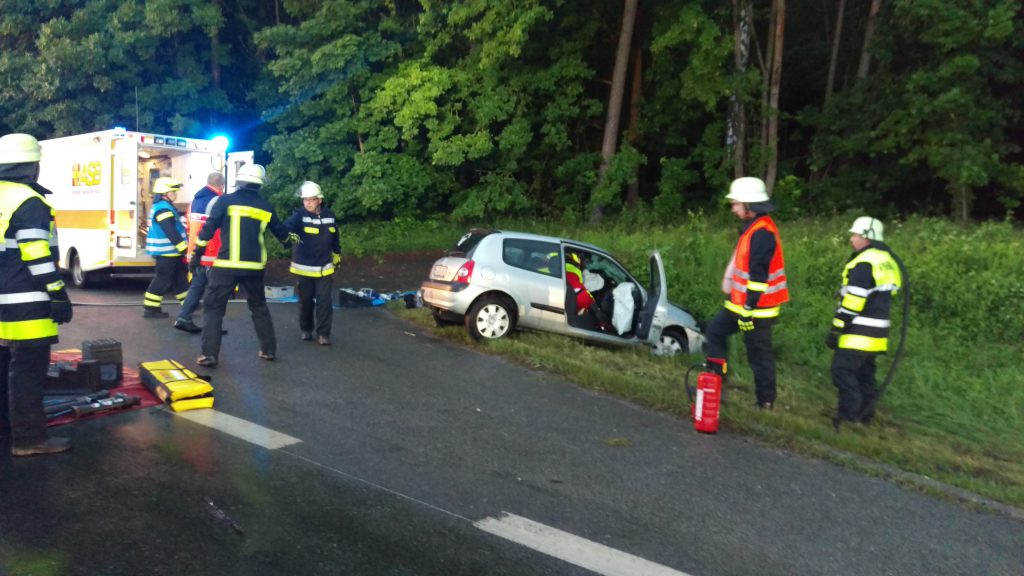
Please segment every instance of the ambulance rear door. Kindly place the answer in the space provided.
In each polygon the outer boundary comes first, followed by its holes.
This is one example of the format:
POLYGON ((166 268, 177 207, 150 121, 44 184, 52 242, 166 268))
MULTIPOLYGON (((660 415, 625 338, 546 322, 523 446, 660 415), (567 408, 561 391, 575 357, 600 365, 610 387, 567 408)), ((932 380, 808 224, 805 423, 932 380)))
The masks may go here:
POLYGON ((137 142, 133 139, 122 137, 112 140, 113 156, 113 178, 111 211, 112 225, 112 240, 115 259, 123 264, 148 259, 145 253, 145 233, 140 226, 140 219, 147 217, 139 211, 146 209, 140 197, 142 192, 139 183, 139 151, 137 142))

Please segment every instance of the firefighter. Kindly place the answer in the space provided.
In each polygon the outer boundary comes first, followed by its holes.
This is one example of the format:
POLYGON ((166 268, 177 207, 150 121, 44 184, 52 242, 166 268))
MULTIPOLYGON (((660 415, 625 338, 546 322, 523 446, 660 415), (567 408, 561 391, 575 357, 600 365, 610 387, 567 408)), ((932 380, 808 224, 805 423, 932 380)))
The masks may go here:
POLYGON ((707 366, 723 376, 727 371, 728 337, 738 331, 743 331, 748 361, 752 369, 755 381, 756 407, 763 409, 772 409, 776 398, 776 375, 772 344, 772 329, 778 318, 781 305, 789 300, 781 239, 776 224, 768 214, 776 209, 769 200, 764 182, 755 177, 742 177, 733 181, 726 198, 731 201, 731 212, 741 220, 740 236, 723 281, 723 292, 728 295, 723 308, 709 323, 707 331, 707 366))
POLYGON ((0 252, 0 343, 0 439, 12 438, 11 453, 15 456, 57 453, 67 450, 72 446, 68 438, 48 437, 43 406, 43 385, 50 359, 50 346, 58 341, 58 325, 72 320, 72 306, 58 271, 59 250, 54 223, 54 212, 45 197, 50 192, 37 183, 41 150, 36 138, 26 134, 10 134, 0 138, 0 235, 5 240, 0 252))
MULTIPOLYGON (((581 254, 573 250, 566 250, 566 258, 565 269, 566 279, 571 295, 567 293, 567 299, 575 305, 576 315, 582 317, 589 312, 591 320, 586 328, 607 332, 611 331, 610 318, 600 307, 591 293, 586 287, 583 280, 583 263, 581 254)), ((570 325, 574 324, 570 320, 570 325)))
POLYGON ((289 232, 297 234, 300 240, 292 248, 293 253, 290 272, 297 276, 297 289, 299 296, 299 313, 300 339, 307 341, 313 340, 315 334, 317 343, 325 346, 331 344, 333 275, 336 267, 340 262, 340 240, 334 213, 322 203, 324 198, 320 185, 306 180, 297 191, 304 207, 297 209, 284 223, 289 232))
POLYGON ((178 212, 173 205, 178 191, 183 185, 170 177, 160 177, 155 181, 152 189, 153 203, 150 213, 150 224, 146 240, 146 252, 153 256, 156 263, 155 275, 144 294, 144 306, 143 317, 148 318, 167 318, 169 314, 161 310, 163 296, 169 290, 173 290, 176 298, 180 303, 184 300, 188 290, 187 268, 184 257, 187 247, 187 235, 178 212))
MULTIPOLYGON (((197 333, 202 331, 193 321, 192 315, 198 306, 207 285, 207 271, 212 265, 220 246, 220 235, 219 230, 209 242, 197 267, 189 267, 191 280, 187 294, 173 327, 191 333, 197 333)), ((211 172, 207 178, 207 184, 196 193, 189 207, 187 219, 188 223, 188 249, 187 256, 190 262, 199 232, 207 220, 210 210, 218 198, 223 194, 224 178, 222 172, 211 172)))
POLYGON ((260 191, 266 180, 265 168, 256 164, 246 164, 239 169, 236 178, 238 185, 233 193, 223 196, 215 203, 198 235, 190 266, 199 267, 207 247, 218 230, 222 231, 220 249, 210 270, 207 290, 203 300, 205 320, 202 330, 202 352, 196 361, 200 366, 215 367, 218 362, 222 333, 222 324, 229 297, 237 284, 244 288, 260 347, 257 356, 268 361, 274 361, 276 354, 276 339, 272 318, 266 303, 264 277, 267 256, 264 244, 264 234, 267 229, 287 246, 299 239, 294 235, 290 235, 268 201, 260 196, 260 191))
POLYGON ((844 267, 839 295, 840 301, 833 320, 831 329, 826 338, 826 346, 835 351, 831 367, 833 382, 838 390, 838 409, 832 424, 837 428, 844 422, 869 423, 874 416, 874 404, 878 393, 875 380, 877 355, 887 351, 892 297, 901 287, 903 282, 901 271, 888 246, 883 243, 883 222, 868 215, 856 219, 849 231, 853 253, 844 267))

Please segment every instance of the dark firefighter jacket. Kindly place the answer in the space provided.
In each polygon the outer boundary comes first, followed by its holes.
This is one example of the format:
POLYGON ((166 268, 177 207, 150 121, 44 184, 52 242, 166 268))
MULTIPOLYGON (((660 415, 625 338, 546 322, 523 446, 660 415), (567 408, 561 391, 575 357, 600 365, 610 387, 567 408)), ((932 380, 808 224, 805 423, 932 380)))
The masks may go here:
POLYGON ((43 195, 50 193, 37 184, 0 181, 0 235, 5 240, 0 254, 0 345, 47 345, 58 341, 58 326, 50 318, 50 295, 64 294, 64 285, 57 268, 59 253, 53 211, 43 195))
POLYGON ((333 275, 334 271, 334 254, 340 254, 340 239, 334 213, 321 203, 319 215, 298 207, 285 222, 285 227, 291 232, 298 234, 300 241, 292 247, 292 263, 289 271, 296 275, 316 278, 333 275))
POLYGON ((875 242, 873 245, 853 254, 844 269, 842 286, 840 290, 840 303, 833 320, 833 327, 842 331, 837 344, 840 349, 855 350, 866 352, 883 352, 887 350, 889 333, 892 296, 902 286, 902 278, 899 268, 884 244, 875 242))
POLYGON ((197 249, 204 250, 217 231, 221 230, 221 248, 212 267, 220 269, 230 269, 239 275, 261 275, 266 265, 265 231, 269 229, 272 234, 284 243, 288 237, 287 230, 275 214, 269 201, 259 196, 259 187, 243 184, 233 193, 220 197, 214 205, 208 218, 200 232, 196 243, 197 249))

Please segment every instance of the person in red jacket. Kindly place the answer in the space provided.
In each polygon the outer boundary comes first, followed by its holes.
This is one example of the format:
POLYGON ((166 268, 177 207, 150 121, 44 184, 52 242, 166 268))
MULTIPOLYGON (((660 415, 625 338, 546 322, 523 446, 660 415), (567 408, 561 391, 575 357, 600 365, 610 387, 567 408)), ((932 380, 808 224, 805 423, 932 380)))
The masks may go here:
MULTIPOLYGON (((220 248, 220 231, 218 230, 207 246, 198 266, 190 266, 191 280, 187 294, 174 324, 174 328, 191 333, 199 333, 202 329, 193 323, 192 315, 197 308, 208 284, 208 272, 213 263, 220 248)), ((198 235, 206 221, 217 199, 223 194, 224 176, 219 172, 211 172, 207 178, 207 184, 195 194, 188 211, 188 246, 187 257, 190 262, 194 252, 198 235)))
POLYGON ((754 375, 757 408, 772 409, 776 398, 776 375, 772 344, 772 327, 777 322, 781 305, 789 300, 788 285, 784 266, 782 243, 777 226, 768 214, 776 209, 769 200, 764 182, 758 178, 744 177, 732 181, 727 199, 731 200, 731 210, 742 222, 739 239, 723 281, 723 290, 729 297, 724 306, 707 326, 707 366, 723 375, 727 372, 728 337, 741 330, 744 334, 748 360, 754 375))

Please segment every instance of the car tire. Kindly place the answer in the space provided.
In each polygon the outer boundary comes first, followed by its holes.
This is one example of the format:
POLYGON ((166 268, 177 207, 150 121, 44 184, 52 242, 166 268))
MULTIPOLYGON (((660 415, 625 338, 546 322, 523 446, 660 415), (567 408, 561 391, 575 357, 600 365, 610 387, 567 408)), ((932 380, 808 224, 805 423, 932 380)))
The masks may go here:
POLYGON ((507 335, 514 329, 516 322, 512 307, 505 298, 493 296, 486 296, 477 300, 470 308, 465 317, 465 326, 470 336, 477 340, 486 339, 498 339, 507 335))
POLYGON ((667 356, 674 356, 680 354, 684 354, 689 352, 688 339, 684 331, 674 328, 666 328, 662 333, 660 338, 662 350, 662 355, 667 356))
POLYGON ((444 327, 458 324, 461 322, 452 318, 453 315, 438 308, 431 307, 431 314, 433 319, 438 327, 444 327))

